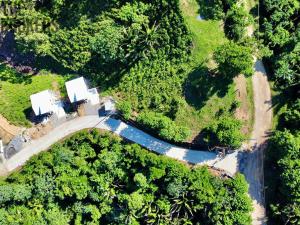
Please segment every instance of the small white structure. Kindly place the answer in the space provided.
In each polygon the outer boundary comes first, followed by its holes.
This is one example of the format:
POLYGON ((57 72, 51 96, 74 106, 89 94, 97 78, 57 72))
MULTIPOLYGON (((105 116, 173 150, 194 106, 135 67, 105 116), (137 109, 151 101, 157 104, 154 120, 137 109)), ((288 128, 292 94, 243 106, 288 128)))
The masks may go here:
POLYGON ((65 116, 65 113, 62 102, 58 100, 53 92, 49 90, 47 90, 31 95, 30 97, 33 110, 36 116, 44 115, 45 114, 56 114, 58 118, 65 116))
POLYGON ((104 102, 104 107, 106 115, 107 114, 111 114, 115 113, 116 110, 115 103, 112 99, 108 99, 108 100, 104 102))
POLYGON ((42 115, 45 114, 49 114, 53 113, 54 109, 55 101, 56 101, 55 96, 50 90, 47 90, 31 95, 30 98, 33 110, 36 116, 42 115))
POLYGON ((68 95, 69 98, 71 103, 87 100, 88 98, 89 93, 88 92, 88 88, 84 78, 83 77, 79 77, 79 78, 71 80, 65 83, 68 95))
POLYGON ((2 140, 0 138, 0 162, 4 162, 5 161, 4 148, 2 140))
POLYGON ((96 105, 100 103, 99 95, 97 89, 95 88, 90 89, 88 90, 89 94, 89 98, 87 99, 89 99, 91 104, 94 105, 96 105))
POLYGON ((0 138, 0 154, 4 153, 4 149, 2 140, 0 138))
POLYGON ((96 88, 88 89, 88 86, 84 78, 82 77, 80 77, 69 81, 65 83, 68 95, 69 98, 71 103, 79 102, 80 101, 84 101, 88 100, 93 105, 99 104, 100 100, 99 99, 99 95, 96 88))

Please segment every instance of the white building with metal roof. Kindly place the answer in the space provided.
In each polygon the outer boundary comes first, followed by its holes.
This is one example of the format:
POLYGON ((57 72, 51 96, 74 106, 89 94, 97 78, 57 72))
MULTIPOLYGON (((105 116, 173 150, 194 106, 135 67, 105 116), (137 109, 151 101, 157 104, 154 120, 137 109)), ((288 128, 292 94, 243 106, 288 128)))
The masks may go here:
POLYGON ((53 113, 56 99, 54 93, 49 90, 47 90, 31 95, 30 98, 32 106, 32 108, 36 116, 42 115, 45 114, 49 114, 53 113))
POLYGON ((69 99, 71 103, 87 100, 89 95, 88 88, 85 79, 82 77, 80 77, 69 81, 65 83, 69 99))
POLYGON ((73 103, 83 101, 88 101, 93 105, 99 104, 99 95, 96 88, 89 89, 86 80, 82 77, 80 77, 69 81, 65 83, 69 99, 71 103, 73 103))
POLYGON ((48 114, 56 114, 58 118, 65 116, 65 112, 63 107, 63 103, 58 99, 56 98, 55 93, 49 90, 47 90, 31 95, 30 97, 32 108, 36 116, 38 116, 48 114))

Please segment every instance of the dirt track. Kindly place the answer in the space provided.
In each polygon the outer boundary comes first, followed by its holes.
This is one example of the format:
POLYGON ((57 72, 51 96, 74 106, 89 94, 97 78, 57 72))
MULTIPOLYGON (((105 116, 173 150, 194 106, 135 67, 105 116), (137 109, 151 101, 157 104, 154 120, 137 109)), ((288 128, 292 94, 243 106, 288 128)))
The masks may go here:
POLYGON ((255 64, 255 72, 252 78, 254 93, 255 116, 255 120, 252 134, 250 140, 244 147, 248 149, 252 149, 252 152, 244 154, 244 160, 241 171, 245 176, 249 184, 249 194, 253 201, 254 212, 252 213, 253 225, 259 225, 266 224, 266 216, 264 204, 264 188, 263 159, 263 152, 266 146, 266 142, 272 125, 272 110, 271 93, 265 69, 263 63, 258 59, 255 64))

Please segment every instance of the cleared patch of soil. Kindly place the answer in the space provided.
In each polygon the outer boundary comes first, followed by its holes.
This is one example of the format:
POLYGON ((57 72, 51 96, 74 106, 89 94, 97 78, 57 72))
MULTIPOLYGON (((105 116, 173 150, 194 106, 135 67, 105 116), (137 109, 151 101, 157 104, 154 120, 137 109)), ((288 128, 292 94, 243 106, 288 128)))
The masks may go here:
POLYGON ((22 128, 20 127, 15 126, 10 124, 1 114, 0 117, 0 139, 2 139, 5 144, 9 142, 14 136, 20 134, 22 132, 22 128))
POLYGON ((27 135, 32 139, 38 139, 43 136, 50 132, 53 128, 51 124, 49 123, 45 124, 39 124, 31 128, 26 131, 27 135))

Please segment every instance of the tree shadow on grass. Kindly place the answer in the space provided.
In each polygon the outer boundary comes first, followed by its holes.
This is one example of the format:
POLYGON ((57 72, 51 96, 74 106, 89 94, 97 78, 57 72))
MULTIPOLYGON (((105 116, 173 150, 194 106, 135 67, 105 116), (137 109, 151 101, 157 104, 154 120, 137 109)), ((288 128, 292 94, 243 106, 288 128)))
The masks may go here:
POLYGON ((218 74, 214 71, 210 71, 205 65, 201 65, 188 75, 188 77, 185 83, 184 93, 187 103, 193 107, 198 110, 202 108, 206 103, 210 97, 216 94, 219 97, 224 97, 228 91, 229 85, 232 81, 223 77, 222 75, 218 74))
POLYGON ((259 16, 258 12, 259 14, 259 11, 258 4, 255 5, 255 6, 250 9, 250 15, 251 15, 255 18, 259 16))
POLYGON ((289 104, 293 104, 300 96, 300 92, 298 91, 300 87, 300 85, 294 85, 296 86, 285 88, 283 88, 273 87, 277 93, 272 97, 272 103, 270 107, 270 109, 271 107, 276 115, 284 105, 289 104))
POLYGON ((214 10, 211 9, 214 7, 216 7, 215 4, 210 1, 204 0, 197 0, 197 2, 199 6, 198 14, 199 13, 201 17, 201 18, 210 19, 214 19, 215 15, 214 14, 214 10))
POLYGON ((45 56, 43 57, 36 57, 34 66, 35 66, 38 71, 42 70, 46 70, 56 74, 65 75, 74 74, 75 72, 65 67, 57 61, 51 57, 49 56, 45 56))

